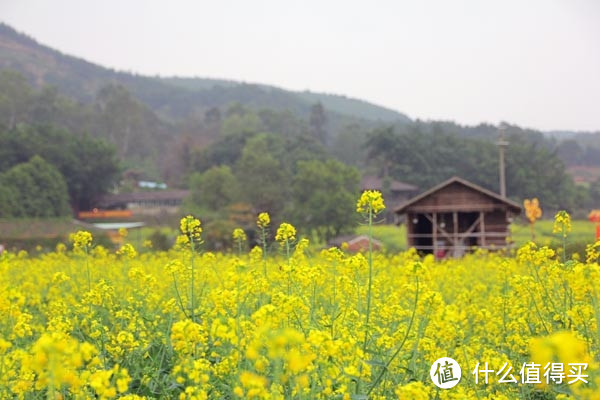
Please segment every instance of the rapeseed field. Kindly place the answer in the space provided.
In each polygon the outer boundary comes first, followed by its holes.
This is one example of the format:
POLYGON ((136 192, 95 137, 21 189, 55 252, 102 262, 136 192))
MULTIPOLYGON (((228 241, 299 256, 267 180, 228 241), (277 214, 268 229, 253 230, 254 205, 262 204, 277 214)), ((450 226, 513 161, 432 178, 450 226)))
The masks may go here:
MULTIPOLYGON (((531 242, 511 253, 474 252, 460 259, 434 260, 432 255, 421 257, 413 250, 391 255, 370 252, 350 254, 339 248, 314 251, 290 223, 273 227, 267 213, 258 216, 259 246, 250 246, 243 229, 232 232, 236 247, 230 255, 203 251, 201 220, 190 216, 181 219, 181 234, 172 250, 140 253, 128 243, 115 253, 95 244, 91 233, 80 231, 73 235, 71 245, 59 245, 54 252, 30 258, 26 253, 3 252, 0 261, 0 399, 364 399, 600 399, 599 346, 600 241, 588 246, 586 254, 571 256, 531 242), (462 377, 452 389, 438 389, 431 375, 436 359, 449 356, 461 366, 462 377), (268 245, 272 236, 278 245, 268 245)), ((384 205, 379 192, 365 192, 356 206, 370 228, 384 205)), ((558 213, 554 229, 560 240, 569 238, 570 220, 567 213, 558 213)), ((456 377, 456 369, 444 376, 456 377)))

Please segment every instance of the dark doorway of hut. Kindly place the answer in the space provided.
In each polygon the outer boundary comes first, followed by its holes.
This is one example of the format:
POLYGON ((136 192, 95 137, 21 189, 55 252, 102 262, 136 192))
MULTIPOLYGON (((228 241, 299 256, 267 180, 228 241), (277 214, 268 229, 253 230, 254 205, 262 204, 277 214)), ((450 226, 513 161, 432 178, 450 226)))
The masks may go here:
POLYGON ((460 257, 474 247, 482 244, 478 238, 482 237, 480 229, 481 225, 480 222, 481 214, 478 212, 447 212, 443 213, 425 213, 414 216, 412 222, 413 226, 411 235, 415 247, 425 254, 434 254, 438 259, 450 256, 455 257, 460 257))

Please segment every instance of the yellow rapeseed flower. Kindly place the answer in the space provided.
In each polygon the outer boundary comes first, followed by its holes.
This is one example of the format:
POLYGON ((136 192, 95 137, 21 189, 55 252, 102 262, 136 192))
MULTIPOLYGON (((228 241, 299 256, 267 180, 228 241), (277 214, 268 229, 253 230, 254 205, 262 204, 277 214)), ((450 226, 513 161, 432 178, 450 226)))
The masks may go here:
POLYGON ((259 228, 266 229, 270 223, 270 217, 268 213, 266 212, 261 212, 258 216, 257 221, 257 225, 259 228))
POLYGON ((133 245, 132 245, 128 243, 122 246, 117 252, 118 255, 121 255, 132 259, 136 257, 138 253, 137 252, 133 245))
POLYGON ((78 231, 77 233, 73 234, 70 235, 70 239, 73 243, 74 248, 77 249, 82 249, 88 247, 91 243, 93 239, 92 235, 90 232, 86 231, 78 231))
POLYGON ((183 235, 187 236, 191 239, 195 240, 199 240, 202 232, 201 221, 191 215, 188 215, 180 220, 180 229, 183 235))
POLYGON ((174 350, 182 354, 193 354, 196 349, 203 347, 207 340, 206 334, 202 326, 188 319, 187 319, 174 323, 171 329, 171 342, 174 350))
POLYGON ((553 233, 561 233, 565 238, 571 230, 571 220, 570 216, 566 211, 562 210, 555 215, 553 229, 553 233))
POLYGON ((372 212, 373 215, 377 215, 377 214, 385 209, 385 204, 381 192, 372 190, 365 190, 361 195, 357 203, 356 209, 358 213, 365 214, 372 212))
POLYGON ((296 236, 296 231, 295 227, 288 223, 283 222, 279 227, 277 231, 275 239, 282 244, 288 242, 288 243, 294 241, 296 236))
POLYGON ((240 241, 242 242, 247 240, 247 238, 246 234, 243 229, 239 228, 235 228, 237 229, 234 229, 232 236, 235 241, 240 241))

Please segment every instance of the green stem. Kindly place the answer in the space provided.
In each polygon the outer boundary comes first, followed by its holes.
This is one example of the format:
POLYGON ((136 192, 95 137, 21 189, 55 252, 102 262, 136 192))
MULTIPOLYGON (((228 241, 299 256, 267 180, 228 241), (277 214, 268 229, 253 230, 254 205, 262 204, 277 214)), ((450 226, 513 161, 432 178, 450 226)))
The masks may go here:
MULTIPOLYGON (((462 348, 463 354, 465 358, 467 365, 470 365, 470 362, 466 351, 465 346, 461 346, 462 348)), ((478 400, 479 399, 481 398, 477 390, 475 390, 475 394, 478 400)))
POLYGON ((418 276, 415 277, 416 283, 416 288, 414 304, 410 321, 407 330, 403 339, 400 345, 382 369, 375 381, 367 393, 367 396, 377 387, 383 376, 395 358, 397 357, 407 340, 415 318, 418 303, 419 289, 419 281, 418 276))
POLYGON ((369 218, 368 223, 369 229, 368 233, 369 239, 369 246, 368 257, 369 273, 368 284, 367 299, 367 303, 366 318, 364 339, 363 346, 363 351, 366 351, 367 345, 369 328, 370 316, 371 301, 372 281, 372 218, 373 216, 371 207, 369 210, 369 218))
POLYGON ((175 290, 178 300, 180 307, 185 317, 188 318, 184 305, 179 292, 176 280, 175 274, 173 271, 172 275, 173 275, 174 286, 175 290))
MULTIPOLYGON (((84 246, 85 251, 86 265, 88 284, 88 293, 92 292, 91 291, 91 273, 89 264, 88 245, 84 246)), ((90 299, 89 309, 90 315, 92 312, 92 302, 90 299)))
POLYGON ((564 227, 563 229, 563 265, 566 261, 566 233, 564 231, 564 227))
POLYGON ((286 239, 285 242, 286 248, 286 252, 288 267, 288 289, 287 293, 289 297, 291 294, 291 274, 290 255, 290 247, 288 239, 286 239))
POLYGON ((331 338, 334 339, 334 329, 335 313, 337 309, 336 304, 337 306, 336 299, 336 295, 337 287, 336 289, 337 271, 337 262, 335 259, 333 262, 333 299, 331 305, 331 325, 330 330, 331 334, 331 338))
POLYGON ((263 272, 265 279, 267 276, 267 261, 266 263, 267 255, 266 234, 265 228, 261 226, 261 235, 263 250, 263 272))
POLYGON ((194 257, 195 249, 193 237, 189 239, 191 239, 191 247, 192 251, 190 263, 191 263, 191 286, 190 290, 191 294, 190 298, 191 310, 191 318, 192 322, 195 322, 194 315, 195 310, 194 299, 194 257))
MULTIPOLYGON (((598 305, 598 297, 597 292, 594 286, 592 286, 592 292, 590 296, 591 297, 592 305, 596 319, 596 321, 600 321, 600 309, 598 305)), ((598 341, 597 343, 600 343, 600 324, 596 323, 596 333, 598 341)))
POLYGON ((542 325, 547 335, 551 334, 547 327, 542 316, 536 301, 533 294, 530 289, 526 287, 526 289, 530 295, 531 300, 534 306, 535 310, 542 325))
MULTIPOLYGON (((369 275, 368 279, 367 300, 367 305, 365 325, 364 339, 363 344, 363 353, 366 353, 368 339, 370 316, 371 297, 372 283, 372 226, 373 212, 371 207, 369 207, 369 213, 368 224, 369 228, 368 232, 369 244, 368 255, 369 275)), ((360 388, 361 382, 360 377, 357 381, 356 390, 357 394, 360 393, 360 388)), ((362 372, 362 363, 359 371, 362 372)), ((360 291, 359 294, 360 297, 360 291)))
POLYGON ((88 245, 84 246, 86 257, 86 267, 87 271, 88 287, 88 291, 91 291, 91 274, 89 266, 88 245))
POLYGON ((236 298, 237 307, 236 316, 236 325, 237 347, 237 369, 239 370, 241 362, 241 328, 240 319, 241 307, 242 307, 240 299, 240 290, 241 292, 240 279, 241 275, 238 275, 236 285, 237 289, 236 298))

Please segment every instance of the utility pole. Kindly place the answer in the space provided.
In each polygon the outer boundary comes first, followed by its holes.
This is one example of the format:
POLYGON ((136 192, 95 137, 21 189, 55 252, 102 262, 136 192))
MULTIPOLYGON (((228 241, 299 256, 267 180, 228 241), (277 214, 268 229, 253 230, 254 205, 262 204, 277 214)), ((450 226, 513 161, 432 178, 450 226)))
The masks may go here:
POLYGON ((504 139, 504 134, 506 130, 507 126, 502 122, 499 127, 499 139, 496 143, 499 148, 499 164, 500 194, 502 198, 506 198, 506 189, 505 166, 505 150, 509 143, 504 139))

